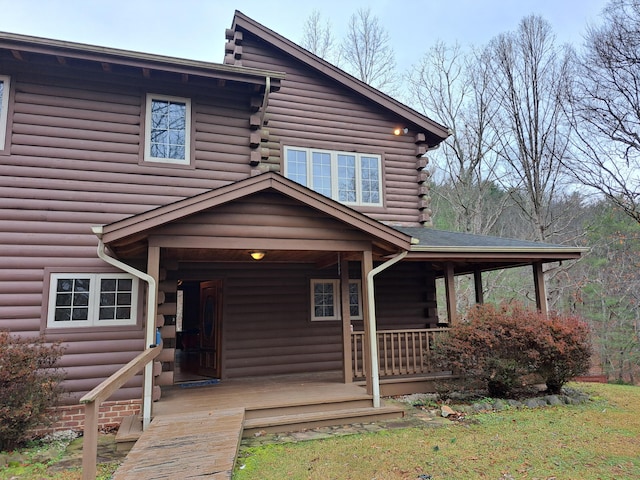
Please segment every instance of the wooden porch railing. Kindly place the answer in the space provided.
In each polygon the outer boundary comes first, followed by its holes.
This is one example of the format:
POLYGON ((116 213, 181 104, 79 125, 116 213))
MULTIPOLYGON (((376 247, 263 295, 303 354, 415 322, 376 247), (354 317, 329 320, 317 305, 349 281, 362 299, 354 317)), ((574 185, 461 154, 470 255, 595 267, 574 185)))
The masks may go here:
POLYGON ((98 422, 99 410, 101 403, 107 400, 110 396, 160 354, 162 350, 161 345, 147 349, 132 360, 95 388, 80 399, 80 403, 85 404, 85 414, 83 446, 82 480, 94 480, 97 472, 97 456, 98 422))
MULTIPOLYGON (((431 329, 377 330, 379 364, 379 377, 389 377, 394 376, 424 374, 438 372, 437 368, 433 365, 431 353, 439 335, 446 332, 449 328, 435 328, 431 329)), ((366 374, 364 358, 364 332, 352 332, 351 337, 353 379, 363 379, 366 374)))

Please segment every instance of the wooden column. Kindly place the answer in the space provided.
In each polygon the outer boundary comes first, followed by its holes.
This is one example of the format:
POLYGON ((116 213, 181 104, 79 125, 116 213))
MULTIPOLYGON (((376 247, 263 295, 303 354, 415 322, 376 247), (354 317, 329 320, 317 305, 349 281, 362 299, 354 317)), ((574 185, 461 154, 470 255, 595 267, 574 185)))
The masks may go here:
POLYGON ((348 260, 341 258, 340 262, 341 282, 341 300, 342 326, 343 348, 343 379, 344 383, 351 383, 353 379, 352 352, 351 345, 351 323, 349 297, 349 279, 348 260))
POLYGON ((370 356, 371 341, 377 341, 377 339, 372 339, 369 333, 371 319, 369 313, 369 302, 373 300, 369 298, 367 277, 369 272, 373 269, 373 262, 371 249, 363 252, 361 265, 362 291, 362 309, 364 330, 363 363, 365 370, 366 385, 367 393, 373 395, 372 372, 372 360, 370 356))
MULTIPOLYGON (((154 292, 148 291, 147 295, 157 300, 154 302, 149 302, 146 321, 154 324, 146 326, 148 334, 146 339, 147 349, 151 344, 155 344, 155 338, 151 338, 151 331, 155 332, 157 312, 157 302, 158 286, 160 271, 160 247, 148 246, 148 253, 147 274, 155 279, 154 292)), ((149 362, 145 367, 144 374, 142 412, 143 422, 143 429, 146 429, 151 420, 152 415, 153 395, 153 362, 149 362)))
POLYGON ((474 270, 474 278, 475 294, 475 298, 476 304, 483 304, 484 300, 482 280, 482 272, 479 270, 474 270))
POLYGON ((546 289, 542 262, 534 262, 532 266, 533 270, 534 283, 536 300, 536 306, 538 310, 544 313, 548 313, 548 307, 546 289))
POLYGON ((444 278, 446 298, 448 322, 450 326, 454 325, 457 321, 457 311, 456 292, 454 278, 454 271, 453 264, 448 261, 445 265, 445 274, 444 278))

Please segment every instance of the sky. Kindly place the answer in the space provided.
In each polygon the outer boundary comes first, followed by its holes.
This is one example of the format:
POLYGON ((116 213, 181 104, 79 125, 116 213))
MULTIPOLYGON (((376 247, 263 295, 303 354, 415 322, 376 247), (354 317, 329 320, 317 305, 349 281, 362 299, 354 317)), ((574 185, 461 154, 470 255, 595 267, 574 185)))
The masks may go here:
POLYGON ((523 17, 532 13, 540 15, 550 22, 559 43, 571 43, 580 48, 587 25, 599 23, 599 15, 607 0, 404 0, 322 0, 235 0, 60 0, 0 0, 0 31, 197 60, 222 63, 224 54, 225 29, 230 27, 236 9, 296 43, 300 43, 305 21, 314 9, 330 21, 336 38, 340 38, 345 30, 350 16, 360 8, 370 7, 388 33, 395 51, 398 67, 404 71, 417 62, 436 41, 481 46, 498 34, 515 30, 523 17))

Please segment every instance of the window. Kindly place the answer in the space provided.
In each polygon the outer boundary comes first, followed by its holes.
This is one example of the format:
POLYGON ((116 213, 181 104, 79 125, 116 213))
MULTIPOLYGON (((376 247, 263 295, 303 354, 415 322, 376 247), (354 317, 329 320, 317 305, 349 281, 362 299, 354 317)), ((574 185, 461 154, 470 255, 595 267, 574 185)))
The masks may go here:
POLYGON ((5 146, 6 134, 8 118, 9 90, 10 92, 10 78, 7 76, 0 75, 0 150, 4 150, 5 146))
POLYGON ((381 157, 377 155, 331 151, 293 147, 285 147, 285 176, 326 196, 346 204, 382 206, 381 179, 381 157))
POLYGON ((79 274, 51 273, 47 327, 52 328, 59 328, 97 326, 111 326, 134 325, 137 319, 137 301, 138 281, 135 277, 125 274, 79 274))
POLYGON ((191 104, 189 99, 148 94, 146 104, 145 140, 145 151, 144 160, 150 162, 159 162, 186 165, 190 165, 190 139, 191 117, 191 104))
MULTIPOLYGON (((311 279, 311 320, 315 321, 328 320, 341 320, 340 293, 340 281, 336 279, 311 279)), ((355 320, 362 319, 361 292, 361 280, 351 280, 349 283, 349 299, 350 319, 355 320)))

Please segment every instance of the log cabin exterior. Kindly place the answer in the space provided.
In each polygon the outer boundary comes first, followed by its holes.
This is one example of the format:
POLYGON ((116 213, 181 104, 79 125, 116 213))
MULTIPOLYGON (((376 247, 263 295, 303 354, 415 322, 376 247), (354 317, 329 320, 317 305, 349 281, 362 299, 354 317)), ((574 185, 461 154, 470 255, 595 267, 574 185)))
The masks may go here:
POLYGON ((144 376, 136 375, 110 397, 111 405, 139 405, 141 398, 160 400, 163 387, 178 384, 187 357, 193 361, 199 378, 229 379, 267 375, 340 371, 344 382, 365 381, 374 394, 379 377, 415 376, 431 372, 422 357, 440 328, 436 300, 436 278, 446 277, 449 321, 455 321, 454 274, 474 273, 481 302, 481 271, 532 264, 540 308, 545 308, 542 263, 580 257, 580 249, 431 230, 426 153, 448 137, 447 128, 366 85, 236 11, 222 65, 9 34, 0 35, 0 328, 25 336, 43 335, 66 346, 60 365, 65 371, 64 404, 74 409, 81 397, 161 338, 161 351, 144 376), (372 345, 383 352, 373 359, 372 345))

